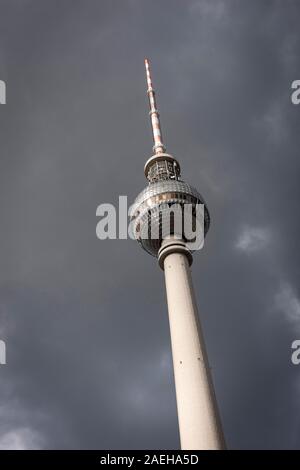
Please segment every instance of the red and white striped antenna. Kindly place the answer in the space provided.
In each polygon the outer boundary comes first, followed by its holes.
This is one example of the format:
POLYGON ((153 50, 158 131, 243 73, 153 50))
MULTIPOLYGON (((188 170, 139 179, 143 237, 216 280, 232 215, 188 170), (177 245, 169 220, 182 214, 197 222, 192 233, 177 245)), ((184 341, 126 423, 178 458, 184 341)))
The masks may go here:
POLYGON ((153 150, 156 155, 160 154, 165 152, 165 147, 163 143, 161 128, 160 123, 158 110, 156 105, 155 94, 154 87, 153 89, 150 68, 148 59, 145 59, 145 63, 147 84, 147 95, 148 93, 150 111, 149 113, 150 115, 152 130, 154 146, 153 145, 153 150))

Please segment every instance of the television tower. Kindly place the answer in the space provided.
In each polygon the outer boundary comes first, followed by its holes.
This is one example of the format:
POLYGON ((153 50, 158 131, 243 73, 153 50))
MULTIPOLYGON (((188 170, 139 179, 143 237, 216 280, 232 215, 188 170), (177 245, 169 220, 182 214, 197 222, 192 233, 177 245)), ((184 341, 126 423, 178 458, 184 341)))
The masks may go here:
POLYGON ((180 163, 171 155, 167 153, 163 141, 160 123, 148 59, 145 62, 150 114, 154 144, 153 149, 154 155, 146 161, 144 172, 149 184, 136 198, 131 220, 134 236, 145 251, 158 258, 159 266, 164 270, 166 287, 175 382, 181 448, 185 450, 224 449, 225 445, 203 337, 197 310, 195 295, 193 289, 190 267, 193 259, 191 246, 185 232, 178 230, 178 225, 175 220, 178 209, 185 210, 188 206, 192 208, 191 213, 192 226, 196 228, 196 236, 204 237, 208 230, 210 222, 210 216, 203 198, 195 189, 180 179, 180 163), (202 223, 199 225, 197 207, 202 206, 202 223), (164 217, 173 210, 173 218, 169 216, 169 224, 163 223, 164 217))

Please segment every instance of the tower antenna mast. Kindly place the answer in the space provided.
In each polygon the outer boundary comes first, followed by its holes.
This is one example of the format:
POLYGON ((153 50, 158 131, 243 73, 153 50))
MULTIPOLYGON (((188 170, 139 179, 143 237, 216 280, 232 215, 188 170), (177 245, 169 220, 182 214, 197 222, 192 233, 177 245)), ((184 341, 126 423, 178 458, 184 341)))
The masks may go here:
POLYGON ((160 122, 159 115, 156 103, 155 92, 153 87, 150 68, 150 64, 148 59, 145 59, 145 63, 147 84, 147 92, 149 100, 149 105, 150 111, 149 111, 151 122, 153 138, 154 145, 153 150, 156 155, 157 155, 166 151, 163 141, 160 122))

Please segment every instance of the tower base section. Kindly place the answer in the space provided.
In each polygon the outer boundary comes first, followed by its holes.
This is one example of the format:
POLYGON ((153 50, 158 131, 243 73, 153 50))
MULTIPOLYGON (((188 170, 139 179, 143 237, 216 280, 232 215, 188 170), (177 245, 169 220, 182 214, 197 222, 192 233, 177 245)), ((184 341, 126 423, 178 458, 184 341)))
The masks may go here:
POLYGON ((190 270, 191 254, 181 241, 174 239, 172 248, 172 240, 166 240, 162 245, 159 256, 159 261, 164 270, 167 295, 170 328, 174 371, 178 414, 181 448, 185 450, 217 450, 226 449, 222 430, 203 338, 194 295, 190 270))

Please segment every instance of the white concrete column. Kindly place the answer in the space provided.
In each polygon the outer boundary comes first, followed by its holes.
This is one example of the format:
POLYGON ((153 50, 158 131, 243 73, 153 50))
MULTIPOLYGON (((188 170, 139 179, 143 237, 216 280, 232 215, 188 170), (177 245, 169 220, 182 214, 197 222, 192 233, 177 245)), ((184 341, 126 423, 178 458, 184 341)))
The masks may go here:
POLYGON ((164 268, 167 296, 172 349, 178 414, 181 448, 185 450, 224 449, 225 444, 212 382, 203 338, 193 289, 189 263, 192 255, 187 256, 188 251, 182 242, 176 245, 173 253, 170 241, 166 252, 160 261, 164 268))

